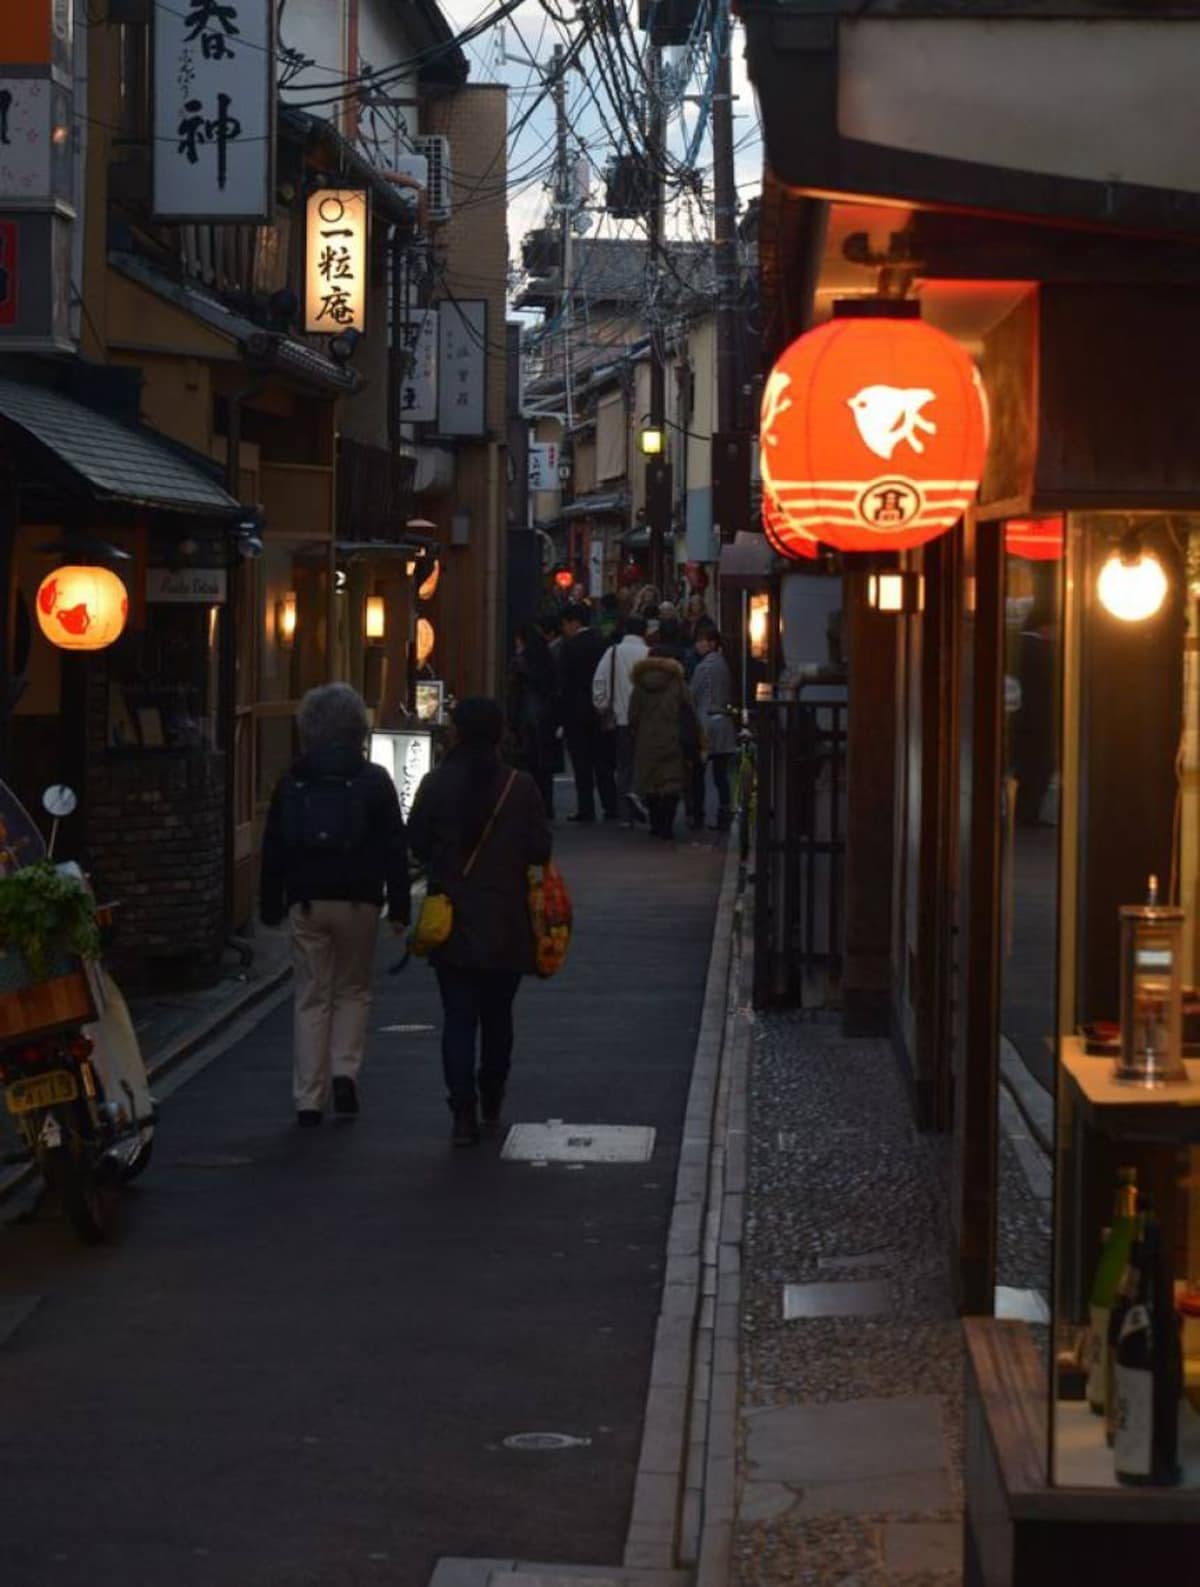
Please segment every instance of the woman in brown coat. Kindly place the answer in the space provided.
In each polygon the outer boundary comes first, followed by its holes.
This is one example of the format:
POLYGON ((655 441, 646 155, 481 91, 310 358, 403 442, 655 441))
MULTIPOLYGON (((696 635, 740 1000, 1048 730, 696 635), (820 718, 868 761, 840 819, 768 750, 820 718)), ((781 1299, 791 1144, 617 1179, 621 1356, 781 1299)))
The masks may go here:
POLYGON ((688 738, 694 736, 695 720, 680 663, 670 657, 653 654, 633 666, 629 722, 635 738, 634 759, 634 788, 647 805, 651 836, 671 840, 677 803, 685 785, 688 738))
POLYGON ((500 706, 490 699, 462 700, 453 711, 455 746, 443 762, 421 782, 408 824, 409 847, 426 865, 429 890, 446 892, 453 907, 453 929, 447 941, 431 953, 443 1005, 442 1057, 455 1146, 478 1142, 476 1047, 479 1042, 478 1101, 485 1125, 494 1126, 499 1118, 513 1047, 513 1003, 522 976, 535 970, 535 946, 528 906, 527 867, 548 861, 553 843, 542 798, 531 775, 502 766, 498 751, 504 723, 500 706))

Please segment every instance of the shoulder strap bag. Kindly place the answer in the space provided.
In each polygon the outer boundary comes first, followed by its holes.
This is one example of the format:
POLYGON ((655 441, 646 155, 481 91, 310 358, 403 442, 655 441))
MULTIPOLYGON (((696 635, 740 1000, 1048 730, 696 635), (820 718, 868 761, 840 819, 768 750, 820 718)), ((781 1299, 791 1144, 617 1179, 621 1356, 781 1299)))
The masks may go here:
MULTIPOLYGON (((410 945, 412 953, 423 956, 445 944, 453 930, 453 906, 449 896, 444 890, 426 894, 413 930, 410 945)), ((515 780, 516 772, 511 770, 485 827, 461 873, 465 879, 469 875, 493 828, 515 780)))

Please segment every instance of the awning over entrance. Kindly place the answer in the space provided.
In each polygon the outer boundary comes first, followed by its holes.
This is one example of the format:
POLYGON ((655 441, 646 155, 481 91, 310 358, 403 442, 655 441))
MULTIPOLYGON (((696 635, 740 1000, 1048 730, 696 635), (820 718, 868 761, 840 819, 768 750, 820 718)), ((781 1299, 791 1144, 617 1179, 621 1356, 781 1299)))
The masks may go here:
POLYGON ((620 514, 626 510, 628 503, 627 498, 619 492, 584 496, 568 503, 563 506, 560 516, 564 519, 589 515, 620 514))
POLYGON ((127 427, 50 389, 0 378, 0 422, 16 428, 55 455, 61 464, 82 480, 96 498, 154 509, 224 516, 240 512, 239 503, 206 474, 149 435, 127 427))

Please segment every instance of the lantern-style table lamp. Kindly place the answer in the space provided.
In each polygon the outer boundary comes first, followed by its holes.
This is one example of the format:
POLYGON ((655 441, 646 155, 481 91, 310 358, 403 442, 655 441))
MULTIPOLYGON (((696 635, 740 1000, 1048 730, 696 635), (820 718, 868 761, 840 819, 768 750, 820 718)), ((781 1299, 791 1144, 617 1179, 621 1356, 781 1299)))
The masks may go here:
POLYGON ((1120 1052, 1114 1072, 1117 1079, 1148 1087, 1188 1080, 1182 1058, 1182 1001, 1181 954, 1184 911, 1158 902, 1158 877, 1150 876, 1146 904, 1121 906, 1121 1015, 1120 1052))

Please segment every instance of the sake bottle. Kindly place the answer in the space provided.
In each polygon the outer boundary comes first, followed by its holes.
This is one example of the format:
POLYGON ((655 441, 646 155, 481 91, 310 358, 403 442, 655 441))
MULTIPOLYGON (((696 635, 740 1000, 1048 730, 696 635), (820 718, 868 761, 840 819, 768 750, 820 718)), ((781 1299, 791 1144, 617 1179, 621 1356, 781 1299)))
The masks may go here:
POLYGON ((1089 1301, 1089 1328, 1087 1350, 1087 1399, 1093 1414, 1104 1416, 1106 1409, 1108 1369, 1107 1351, 1111 1309, 1129 1258, 1136 1224, 1136 1169, 1122 1166, 1118 1172, 1112 1225, 1104 1234, 1089 1301))
POLYGON ((1183 1382, 1181 1345, 1171 1279, 1163 1246, 1161 1228, 1146 1198, 1140 1196, 1136 1293, 1122 1315, 1115 1353, 1114 1378, 1115 1412, 1114 1465, 1117 1479, 1125 1484, 1167 1486, 1179 1483, 1181 1475, 1178 1445, 1179 1406, 1183 1382))

